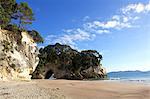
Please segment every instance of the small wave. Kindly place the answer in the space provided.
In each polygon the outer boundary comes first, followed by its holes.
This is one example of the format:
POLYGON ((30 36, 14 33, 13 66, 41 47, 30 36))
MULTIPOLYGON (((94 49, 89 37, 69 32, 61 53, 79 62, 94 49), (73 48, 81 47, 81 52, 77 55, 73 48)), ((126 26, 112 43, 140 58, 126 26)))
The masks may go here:
POLYGON ((109 78, 109 80, 121 80, 121 78, 109 78))

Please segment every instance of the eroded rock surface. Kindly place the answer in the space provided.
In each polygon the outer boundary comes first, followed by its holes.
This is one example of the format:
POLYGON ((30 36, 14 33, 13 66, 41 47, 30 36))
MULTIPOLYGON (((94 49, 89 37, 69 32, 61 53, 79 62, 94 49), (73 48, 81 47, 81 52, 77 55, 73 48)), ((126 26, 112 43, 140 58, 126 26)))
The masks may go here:
POLYGON ((24 32, 20 32, 20 34, 5 30, 1 30, 0 28, 0 80, 29 80, 31 79, 31 75, 35 69, 39 61, 38 54, 39 53, 35 43, 33 39, 27 34, 29 33, 24 32))

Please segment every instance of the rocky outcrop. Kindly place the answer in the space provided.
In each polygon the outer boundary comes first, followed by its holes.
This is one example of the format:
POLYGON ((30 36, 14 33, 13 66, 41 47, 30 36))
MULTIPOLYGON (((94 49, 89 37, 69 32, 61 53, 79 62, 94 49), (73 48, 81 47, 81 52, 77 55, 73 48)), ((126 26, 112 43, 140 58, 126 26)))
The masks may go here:
POLYGON ((0 28, 0 80, 29 80, 31 79, 31 75, 35 69, 39 61, 38 54, 39 53, 35 43, 33 39, 31 38, 27 32, 19 32, 17 33, 5 30, 1 30, 0 28))
POLYGON ((79 52, 78 51, 73 49, 69 46, 65 45, 62 45, 58 43, 54 45, 49 45, 44 48, 41 48, 39 57, 40 59, 39 63, 35 71, 32 75, 32 78, 45 79, 43 78, 47 79, 51 77, 53 74, 54 78, 61 79, 88 79, 92 78, 97 79, 104 79, 106 76, 106 72, 105 70, 100 63, 102 59, 102 55, 100 55, 97 51, 93 50, 87 50, 79 52))

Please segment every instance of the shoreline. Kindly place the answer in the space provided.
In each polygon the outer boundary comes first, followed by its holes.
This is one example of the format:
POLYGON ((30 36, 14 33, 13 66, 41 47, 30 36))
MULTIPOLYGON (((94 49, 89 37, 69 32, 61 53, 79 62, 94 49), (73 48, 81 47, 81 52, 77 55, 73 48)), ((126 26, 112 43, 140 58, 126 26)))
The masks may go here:
POLYGON ((149 99, 150 97, 150 85, 143 84, 139 83, 131 83, 115 81, 105 80, 107 81, 100 80, 102 81, 90 81, 70 80, 62 80, 64 79, 58 80, 50 80, 38 79, 40 80, 22 81, 0 81, 0 99, 149 99))

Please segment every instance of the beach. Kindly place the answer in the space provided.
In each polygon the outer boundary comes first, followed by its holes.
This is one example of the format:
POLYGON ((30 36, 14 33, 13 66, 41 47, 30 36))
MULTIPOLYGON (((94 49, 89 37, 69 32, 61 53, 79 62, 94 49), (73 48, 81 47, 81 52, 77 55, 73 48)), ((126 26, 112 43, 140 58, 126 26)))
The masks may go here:
POLYGON ((33 80, 29 81, 1 81, 0 84, 0 99, 150 99, 150 85, 148 84, 140 83, 136 83, 113 81, 86 81, 68 80, 33 80))

